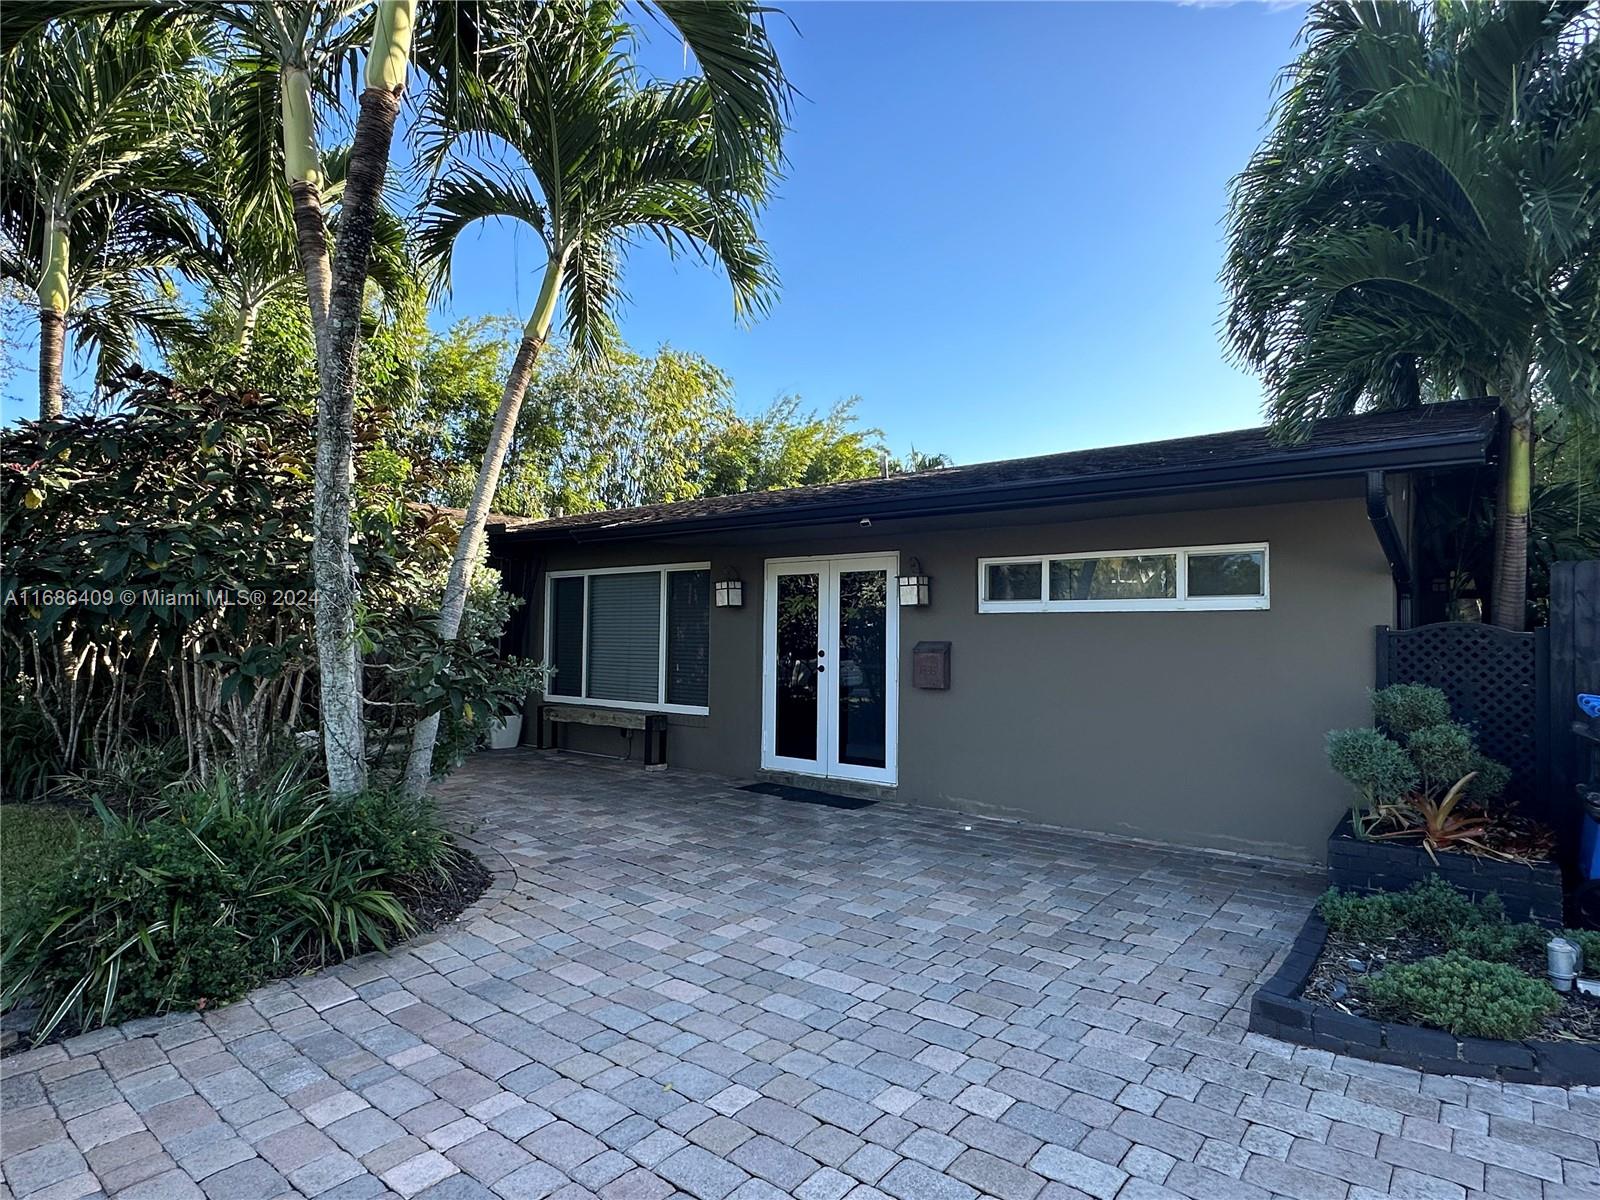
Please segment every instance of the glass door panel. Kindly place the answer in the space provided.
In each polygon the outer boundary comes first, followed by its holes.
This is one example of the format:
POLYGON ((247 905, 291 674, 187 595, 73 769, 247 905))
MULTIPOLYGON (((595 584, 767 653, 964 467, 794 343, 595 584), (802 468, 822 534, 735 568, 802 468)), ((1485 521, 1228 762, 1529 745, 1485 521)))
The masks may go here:
POLYGON ((841 570, 837 575, 837 633, 840 650, 836 686, 837 722, 836 756, 838 764, 882 769, 886 766, 888 717, 887 660, 887 572, 876 570, 841 570))
POLYGON ((763 729, 762 765, 773 769, 891 784, 896 780, 898 606, 892 603, 892 584, 899 562, 892 556, 860 556, 850 558, 773 561, 768 564, 765 598, 763 729))
POLYGON ((819 673, 821 573, 780 573, 776 579, 776 631, 774 687, 775 751, 777 757, 815 762, 818 758, 820 702, 819 673))

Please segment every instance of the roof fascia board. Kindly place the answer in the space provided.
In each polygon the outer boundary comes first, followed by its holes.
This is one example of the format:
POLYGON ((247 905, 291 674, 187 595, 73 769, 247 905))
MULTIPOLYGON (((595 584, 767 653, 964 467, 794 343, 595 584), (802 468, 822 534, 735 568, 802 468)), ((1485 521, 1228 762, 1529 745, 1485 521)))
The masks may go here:
POLYGON ((1489 429, 1394 442, 1377 451, 1370 446, 1340 447, 1279 455, 1246 463, 1222 463, 1104 474, 1026 484, 959 488, 933 496, 894 498, 853 497, 776 505, 765 510, 583 528, 541 529, 538 524, 505 532, 500 540, 509 544, 548 541, 588 542, 805 525, 865 516, 877 519, 932 517, 1094 500, 1141 498, 1175 493, 1346 476, 1364 476, 1367 472, 1486 465, 1493 434, 1489 429))

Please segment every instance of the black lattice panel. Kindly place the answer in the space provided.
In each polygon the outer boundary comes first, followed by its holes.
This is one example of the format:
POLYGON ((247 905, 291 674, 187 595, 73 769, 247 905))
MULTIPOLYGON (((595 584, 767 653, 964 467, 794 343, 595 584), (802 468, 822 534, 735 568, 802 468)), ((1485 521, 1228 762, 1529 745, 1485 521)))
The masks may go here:
POLYGON ((1510 795, 1525 800, 1534 797, 1539 763, 1538 729, 1540 684, 1536 634, 1509 631, 1481 624, 1452 622, 1429 625, 1406 631, 1385 631, 1380 634, 1380 683, 1422 683, 1442 689, 1449 698, 1455 718, 1475 730, 1482 752, 1512 768, 1514 775, 1510 795))

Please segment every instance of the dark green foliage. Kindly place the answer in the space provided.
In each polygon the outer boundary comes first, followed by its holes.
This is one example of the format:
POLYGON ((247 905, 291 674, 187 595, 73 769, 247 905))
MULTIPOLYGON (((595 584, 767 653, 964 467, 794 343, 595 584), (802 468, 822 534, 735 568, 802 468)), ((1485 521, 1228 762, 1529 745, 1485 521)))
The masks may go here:
MULTIPOLYGON (((1435 875, 1405 891, 1358 895, 1330 888, 1318 901, 1318 911, 1334 933, 1371 943, 1379 943, 1405 933, 1435 938, 1451 953, 1486 965, 1491 963, 1524 968, 1531 974, 1515 971, 1521 979, 1543 980, 1545 947, 1556 932, 1536 924, 1509 922, 1501 899, 1492 893, 1476 903, 1439 877, 1435 875)), ((1600 970, 1600 931, 1566 930, 1560 934, 1579 945, 1587 975, 1600 970)), ((1421 1012, 1396 1011, 1438 1024, 1421 1012)), ((1526 1036, 1493 1034, 1484 1036, 1526 1036)))
POLYGON ((1376 804, 1398 802, 1418 785, 1418 774, 1415 766, 1402 747, 1375 729, 1364 728, 1330 732, 1327 742, 1330 765, 1361 792, 1369 808, 1376 804))
POLYGON ((1423 729, 1447 723, 1452 719, 1448 699, 1442 690, 1422 684, 1396 684, 1371 692, 1371 702, 1374 720, 1378 727, 1397 739, 1402 740, 1423 729))
POLYGON ((1383 1011, 1447 1030, 1456 1035, 1509 1039, 1525 1038, 1537 1032, 1542 1018, 1556 1011, 1562 1003, 1557 993, 1545 983, 1534 979, 1506 964, 1481 961, 1455 949, 1442 955, 1383 969, 1367 980, 1368 997, 1383 1011))
POLYGON ((1478 906, 1466 895, 1437 876, 1431 876, 1403 892, 1387 892, 1360 896, 1330 888, 1319 901, 1318 911, 1334 932, 1370 940, 1378 940, 1403 931, 1449 939, 1454 931, 1472 927, 1497 919, 1503 921, 1503 907, 1495 897, 1478 906))
POLYGON ((39 804, 7 804, 0 807, 0 923, 8 922, 32 887, 55 871, 72 853, 83 823, 78 812, 58 806, 39 804))
POLYGON ((5 717, 0 723, 0 760, 5 766, 0 775, 0 794, 6 801, 31 801, 44 798, 49 793, 52 777, 57 768, 52 736, 43 711, 25 685, 26 680, 20 679, 6 683, 0 697, 0 707, 5 717))
MULTIPOLYGON (((9 699, 3 749, 29 791, 59 788, 66 776, 86 776, 84 789, 121 808, 125 781, 148 782, 147 757, 178 748, 158 782, 232 767, 248 774, 273 761, 292 735, 313 725, 317 701, 310 558, 315 423, 305 405, 253 392, 180 387, 153 373, 129 373, 110 413, 0 430, 0 503, 7 552, 0 570, 5 651, 32 699, 12 730, 9 699)), ((358 452, 355 546, 363 603, 358 634, 367 668, 364 686, 375 746, 434 710, 479 714, 462 742, 470 747, 487 719, 521 705, 539 681, 525 664, 498 656, 499 635, 515 601, 485 568, 471 597, 464 637, 445 645, 433 630, 456 530, 449 521, 415 512, 406 506, 405 478, 379 446, 358 452)))
POLYGON ((1330 765, 1357 789, 1358 797, 1352 806, 1352 825, 1358 836, 1367 836, 1383 806, 1401 806, 1399 811, 1416 810, 1422 816, 1436 809, 1441 825, 1448 817, 1448 806, 1440 806, 1451 788, 1467 775, 1476 773, 1459 795, 1481 805, 1499 798, 1510 781, 1511 770, 1479 753, 1471 729, 1450 720, 1448 699, 1440 689, 1418 684, 1398 684, 1371 693, 1374 727, 1330 732, 1326 741, 1330 765))
POLYGON ((1543 953, 1546 944, 1552 935, 1551 931, 1531 923, 1486 923, 1454 930, 1449 940, 1452 947, 1474 958, 1494 962, 1517 963, 1531 956, 1543 953))
POLYGON ((1465 797, 1473 803, 1484 804, 1500 798, 1511 782, 1512 772, 1508 766, 1479 753, 1474 755, 1470 763, 1470 768, 1476 775, 1464 788, 1465 797))
POLYGON ((456 852, 442 828, 434 801, 427 797, 410 798, 397 791, 372 791, 328 805, 323 824, 329 845, 340 853, 352 855, 364 866, 378 867, 391 876, 415 876, 438 873, 456 852))
POLYGON ((1600 974, 1600 931, 1567 929, 1562 932, 1564 936, 1578 945, 1582 954, 1585 974, 1591 976, 1600 974))
POLYGON ((1424 787, 1431 791, 1445 791, 1472 771, 1482 756, 1477 753, 1471 731, 1459 724, 1448 722, 1415 731, 1407 737, 1406 747, 1416 765, 1424 787))
POLYGON ((1366 838, 1376 819, 1376 810, 1403 802, 1418 786, 1419 778, 1415 765, 1402 748, 1375 728, 1361 728, 1329 732, 1326 743, 1330 765, 1354 787, 1356 794, 1351 803, 1351 827, 1356 836, 1366 838))
POLYGON ((413 929, 413 921, 394 893, 425 872, 438 872, 453 853, 430 806, 373 793, 340 803, 285 770, 261 785, 243 788, 221 775, 207 788, 176 792, 146 816, 122 817, 101 806, 102 832, 84 843, 68 867, 34 893, 15 920, 5 953, 4 1007, 32 999, 42 1008, 36 1036, 47 1037, 57 1025, 88 1028, 153 1012, 211 1006, 231 1000, 270 976, 378 947, 413 929))

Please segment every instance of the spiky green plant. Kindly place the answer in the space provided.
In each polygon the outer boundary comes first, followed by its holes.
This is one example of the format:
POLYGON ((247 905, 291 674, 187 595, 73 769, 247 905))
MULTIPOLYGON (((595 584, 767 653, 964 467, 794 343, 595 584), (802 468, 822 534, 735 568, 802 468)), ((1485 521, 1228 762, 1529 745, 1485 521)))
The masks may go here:
MULTIPOLYGON (((499 476, 533 370, 562 303, 567 334, 580 353, 605 354, 613 344, 623 251, 630 237, 654 238, 672 252, 688 251, 723 269, 732 285, 736 314, 760 313, 769 303, 776 282, 755 222, 779 167, 788 91, 763 23, 766 9, 750 0, 655 4, 700 68, 680 81, 641 82, 632 52, 634 30, 622 20, 621 5, 603 0, 531 6, 522 13, 512 90, 487 90, 468 111, 426 111, 421 160, 434 178, 419 236, 422 252, 446 281, 455 239, 480 220, 511 219, 532 228, 546 251, 540 286, 504 390, 465 519, 441 606, 439 635, 455 638, 499 476)), ((418 792, 430 778, 437 718, 419 724, 408 760, 406 786, 418 792)))
POLYGON ((1524 627, 1535 398, 1541 396, 1593 418, 1600 408, 1600 12, 1581 0, 1516 3, 1356 3, 1327 0, 1313 7, 1266 140, 1233 184, 1224 279, 1230 293, 1226 329, 1232 352, 1262 376, 1273 422, 1289 436, 1303 434, 1315 420, 1365 407, 1404 407, 1431 398, 1497 396, 1507 416, 1497 508, 1492 620, 1511 629, 1524 627))
POLYGON ((98 380, 104 382, 130 363, 144 337, 165 346, 189 330, 168 274, 190 262, 199 245, 198 220, 191 201, 207 187, 191 148, 192 131, 202 118, 204 93, 198 68, 205 46, 187 30, 145 28, 101 18, 56 23, 17 40, 0 62, 0 141, 5 145, 5 164, 0 170, 0 276, 37 296, 40 333, 39 368, 40 419, 60 416, 66 339, 96 355, 98 380))

